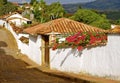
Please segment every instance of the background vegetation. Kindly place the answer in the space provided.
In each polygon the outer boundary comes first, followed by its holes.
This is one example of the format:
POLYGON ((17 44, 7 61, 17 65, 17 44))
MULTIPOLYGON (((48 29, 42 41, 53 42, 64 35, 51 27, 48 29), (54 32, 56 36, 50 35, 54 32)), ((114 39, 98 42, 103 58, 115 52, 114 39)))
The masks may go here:
MULTIPOLYGON (((30 17, 32 12, 33 16, 34 14, 34 21, 41 23, 47 22, 51 20, 63 17, 69 18, 77 21, 82 22, 86 24, 90 25, 104 29, 109 29, 111 26, 111 24, 120 24, 120 12, 117 3, 120 3, 120 1, 118 0, 101 0, 97 0, 93 2, 87 3, 67 4, 61 4, 58 2, 57 2, 50 4, 45 4, 47 3, 43 0, 31 0, 30 4, 30 8, 29 12, 31 13, 26 14, 27 17, 30 17), (104 9, 102 5, 103 2, 105 6, 105 8, 104 9), (112 9, 117 8, 113 11, 112 9), (102 6, 99 6, 98 8, 98 4, 102 6), (87 8, 89 5, 89 9, 87 8), (96 6, 97 10, 95 8, 96 6), (110 8, 108 8, 109 6, 110 8), (109 9, 111 8, 111 10, 109 9), (115 5, 117 6, 114 6, 115 5), (109 10, 106 10, 107 9, 109 10)), ((8 12, 12 12, 17 11, 17 9, 25 11, 25 7, 23 5, 23 9, 20 9, 20 6, 19 8, 10 2, 9 2, 6 0, 0 0, 0 15, 4 15, 10 13, 8 12)))
POLYGON ((109 20, 106 19, 106 15, 102 14, 99 14, 91 10, 85 9, 78 9, 76 13, 71 17, 70 18, 74 20, 88 24, 94 26, 105 29, 109 29, 110 27, 110 25, 109 20))
POLYGON ((17 6, 13 4, 12 3, 7 1, 8 0, 0 0, 0 15, 4 15, 9 13, 12 12, 16 11, 17 10, 17 6))
POLYGON ((31 1, 31 3, 33 3, 32 8, 33 10, 32 11, 35 17, 36 21, 38 21, 42 23, 52 20, 58 18, 63 17, 65 13, 65 11, 62 5, 58 2, 53 3, 49 5, 48 6, 44 0, 40 0, 38 3, 36 0, 34 0, 34 2, 32 2, 32 0, 31 1))

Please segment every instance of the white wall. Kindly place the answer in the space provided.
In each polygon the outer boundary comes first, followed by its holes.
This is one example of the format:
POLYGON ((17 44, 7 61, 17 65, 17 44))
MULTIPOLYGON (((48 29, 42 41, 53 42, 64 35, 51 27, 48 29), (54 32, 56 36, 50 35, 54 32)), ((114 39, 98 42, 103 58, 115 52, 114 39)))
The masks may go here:
POLYGON ((42 57, 42 54, 40 49, 41 45, 41 35, 37 36, 37 37, 30 35, 29 40, 29 49, 30 51, 29 55, 28 55, 30 59, 31 59, 35 62, 40 65, 42 64, 42 59, 41 61, 42 57))
POLYGON ((50 53, 50 57, 51 65, 50 63, 51 69, 54 69, 67 72, 71 72, 79 74, 80 72, 84 73, 88 73, 95 76, 106 77, 113 79, 115 79, 120 80, 120 50, 119 52, 120 48, 120 34, 112 35, 113 34, 109 35, 108 36, 108 42, 106 46, 97 47, 89 49, 87 49, 87 48, 82 51, 80 51, 80 52, 75 49, 67 48, 69 49, 58 49, 54 51, 51 48, 50 53))
MULTIPOLYGON (((29 44, 24 43, 18 39, 21 39, 19 38, 23 36, 29 38, 29 34, 23 34, 21 33, 17 35, 17 40, 16 38, 18 45, 18 49, 20 49, 21 53, 28 55, 30 54, 29 51, 29 44)), ((15 34, 16 34, 16 33, 15 32, 15 34)))
POLYGON ((29 58, 38 64, 41 65, 42 61, 41 60, 41 52, 40 48, 41 44, 41 36, 39 36, 35 37, 30 35, 30 37, 29 34, 21 34, 23 33, 17 34, 15 33, 10 25, 11 24, 9 24, 2 20, 0 20, 0 25, 2 26, 4 22, 5 24, 5 28, 7 28, 13 35, 17 43, 18 47, 18 48, 21 52, 22 53, 28 56, 28 58, 29 58), (29 43, 29 44, 22 43, 19 39, 19 38, 23 36, 25 37, 29 37, 29 43))

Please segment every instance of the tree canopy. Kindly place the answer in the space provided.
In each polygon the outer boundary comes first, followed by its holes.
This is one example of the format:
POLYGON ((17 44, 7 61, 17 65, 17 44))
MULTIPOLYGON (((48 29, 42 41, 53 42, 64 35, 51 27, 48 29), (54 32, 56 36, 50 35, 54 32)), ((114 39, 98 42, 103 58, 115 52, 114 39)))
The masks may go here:
POLYGON ((52 4, 48 6, 48 11, 46 12, 50 15, 48 16, 52 18, 50 19, 54 19, 59 18, 64 16, 65 12, 64 8, 62 6, 59 2, 54 2, 56 3, 52 3, 52 4))
POLYGON ((36 0, 31 0, 30 3, 32 5, 36 2, 38 1, 36 0))
POLYGON ((13 12, 17 10, 17 6, 13 5, 11 2, 7 2, 7 0, 0 0, 0 6, 1 4, 0 9, 0 15, 8 14, 9 12, 13 12))
POLYGON ((44 1, 44 0, 39 1, 41 2, 34 2, 33 7, 33 13, 36 20, 42 23, 45 22, 49 21, 49 20, 58 18, 63 17, 63 16, 65 12, 64 8, 62 6, 59 2, 51 3, 53 4, 47 5, 44 1))
POLYGON ((0 0, 0 6, 7 4, 7 0, 0 0))
POLYGON ((33 9, 32 11, 36 20, 36 21, 41 22, 41 23, 46 22, 47 18, 46 13, 47 6, 45 2, 43 1, 39 1, 41 2, 35 2, 34 1, 33 6, 32 10, 33 9))
POLYGON ((120 19, 119 19, 115 21, 112 21, 112 24, 120 25, 120 19))
POLYGON ((105 15, 103 14, 101 15, 91 10, 85 9, 78 9, 78 11, 71 17, 70 18, 74 20, 88 24, 94 26, 105 29, 109 29, 110 27, 110 25, 109 20, 107 20, 105 15))

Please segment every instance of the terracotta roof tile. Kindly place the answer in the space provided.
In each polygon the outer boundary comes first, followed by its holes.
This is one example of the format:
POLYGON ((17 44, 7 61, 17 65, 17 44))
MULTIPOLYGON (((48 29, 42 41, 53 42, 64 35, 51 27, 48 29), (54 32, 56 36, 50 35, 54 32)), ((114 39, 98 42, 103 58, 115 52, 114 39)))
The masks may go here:
POLYGON ((23 31, 23 29, 16 26, 12 23, 9 24, 11 25, 13 30, 14 30, 14 32, 18 33, 22 33, 23 31))
POLYGON ((116 26, 112 29, 106 30, 106 33, 120 33, 120 26, 116 25, 118 26, 116 26))
POLYGON ((50 21, 46 23, 40 24, 36 26, 29 28, 28 28, 24 30, 26 33, 33 34, 45 34, 53 32, 60 33, 60 34, 65 33, 75 33, 80 31, 85 32, 93 32, 97 33, 101 32, 105 32, 105 30, 98 28, 87 25, 73 20, 66 18, 61 18, 57 19, 50 21))
POLYGON ((19 13, 17 12, 12 12, 11 14, 7 14, 2 16, 0 16, 1 19, 5 19, 12 15, 17 14, 19 13))
POLYGON ((6 21, 17 19, 20 19, 26 21, 31 21, 29 19, 22 17, 23 18, 17 17, 9 17, 11 18, 7 18, 6 21))

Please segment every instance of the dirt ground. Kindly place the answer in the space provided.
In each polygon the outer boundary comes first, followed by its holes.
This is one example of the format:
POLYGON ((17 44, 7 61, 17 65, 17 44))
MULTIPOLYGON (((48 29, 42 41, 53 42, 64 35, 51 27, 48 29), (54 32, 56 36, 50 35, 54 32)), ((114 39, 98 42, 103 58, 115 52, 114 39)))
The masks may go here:
POLYGON ((27 64, 22 61, 18 59, 14 59, 12 56, 4 54, 4 50, 0 49, 1 53, 0 51, 0 83, 76 83, 76 82, 66 79, 56 77, 48 75, 49 74, 45 74, 36 69, 32 68, 34 69, 28 69, 26 68, 27 64))
POLYGON ((17 44, 13 36, 12 35, 8 30, 6 30, 5 28, 2 28, 0 27, 0 42, 1 42, 1 44, 0 47, 5 47, 10 49, 14 49, 14 50, 17 49, 17 44), (7 46, 4 46, 4 45, 6 43, 7 46), (2 43, 3 42, 3 43, 2 43), (3 45, 2 45, 3 44, 3 45))

